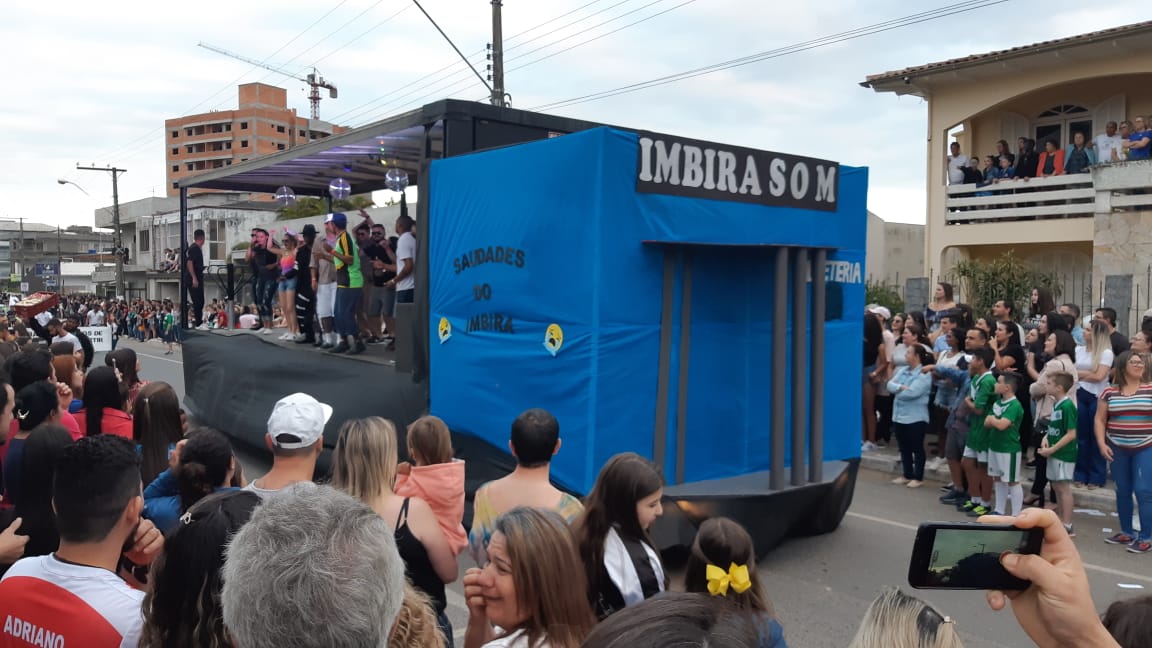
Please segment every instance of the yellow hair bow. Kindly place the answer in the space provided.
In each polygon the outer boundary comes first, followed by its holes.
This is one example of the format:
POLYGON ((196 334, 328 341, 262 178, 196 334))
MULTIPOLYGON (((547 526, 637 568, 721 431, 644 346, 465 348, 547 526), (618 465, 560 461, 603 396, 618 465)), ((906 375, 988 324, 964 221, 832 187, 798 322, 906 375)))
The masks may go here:
POLYGON ((746 565, 737 565, 732 562, 727 572, 717 566, 710 564, 706 567, 707 588, 710 594, 715 595, 726 596, 729 586, 737 593, 743 593, 751 587, 749 572, 746 565))

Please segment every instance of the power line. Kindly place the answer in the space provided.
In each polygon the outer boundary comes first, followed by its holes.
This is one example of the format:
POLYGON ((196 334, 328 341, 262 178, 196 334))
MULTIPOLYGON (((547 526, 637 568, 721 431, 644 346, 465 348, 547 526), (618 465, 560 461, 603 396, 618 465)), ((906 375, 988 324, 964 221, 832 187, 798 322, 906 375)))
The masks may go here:
MULTIPOLYGON (((299 52, 282 64, 277 66, 283 68, 290 64, 328 40, 341 31, 384 2, 386 0, 377 0, 376 2, 360 12, 324 36, 309 47, 299 52)), ((276 73, 268 73, 258 79, 257 82, 263 82, 276 73)), ((216 109, 220 108, 222 104, 217 104, 216 109)))
POLYGON ((729 69, 843 42, 912 25, 1008 2, 1010 0, 972 0, 864 27, 731 60, 670 75, 534 107, 529 110, 547 110, 566 107, 677 82, 729 69))
MULTIPOLYGON (((161 126, 160 128, 152 130, 137 138, 119 146, 111 150, 108 154, 97 156, 102 159, 110 159, 116 156, 122 156, 142 148, 141 146, 133 146, 144 140, 155 137, 157 133, 163 133, 165 127, 161 126)), ((282 51, 320 23, 346 3, 349 0, 342 0, 307 27, 266 57, 262 62, 267 63, 270 59, 282 51)), ((184 115, 191 114, 197 109, 206 104, 220 94, 232 88, 250 72, 245 72, 231 82, 183 112, 184 115)))
MULTIPOLYGON (((423 99, 437 95, 446 89, 462 91, 472 87, 473 83, 463 83, 456 79, 444 85, 440 85, 432 91, 422 95, 416 101, 405 101, 406 98, 426 89, 426 85, 407 92, 381 105, 382 100, 416 84, 409 84, 360 107, 353 116, 359 117, 369 113, 383 113, 392 106, 418 104, 423 99), (370 104, 375 107, 367 108, 370 104)), ((680 4, 632 22, 618 28, 516 67, 508 71, 521 69, 649 20, 696 1, 688 0, 680 4)), ((558 44, 592 30, 616 21, 666 0, 654 0, 645 5, 618 15, 610 19, 533 49, 506 60, 510 61, 520 59, 558 44)), ((580 19, 548 32, 521 44, 523 45, 608 11, 633 0, 624 0, 580 19)), ((460 77, 462 69, 435 80, 434 83, 460 77)), ((451 64, 440 71, 455 67, 451 64)), ((505 52, 515 48, 505 48, 505 52)))
MULTIPOLYGON (((509 72, 525 68, 545 60, 626 29, 660 16, 692 3, 697 0, 686 0, 679 4, 669 8, 622 26, 611 31, 596 36, 553 53, 548 54, 508 70, 509 72)), ((515 57, 508 61, 524 58, 524 57, 540 50, 534 50, 515 57)), ((550 44, 547 47, 563 41, 572 36, 550 44)), ((574 36, 584 32, 577 32, 574 36)))
MULTIPOLYGON (((383 106, 395 105, 402 98, 410 96, 433 83, 438 83, 454 77, 459 77, 467 73, 467 69, 456 69, 446 75, 441 74, 460 67, 461 62, 457 60, 373 99, 336 116, 334 120, 342 120, 350 122, 354 119, 370 113, 383 112, 383 106), (385 103, 386 100, 408 89, 408 92, 385 103), (409 90, 415 86, 420 86, 414 91, 409 90)), ((604 0, 593 0, 574 9, 554 17, 505 39, 505 43, 510 42, 604 0)), ((606 8, 600 9, 565 26, 570 26, 604 13, 616 7, 635 0, 623 0, 606 8)), ((479 63, 484 60, 474 58, 485 53, 487 49, 479 49, 467 57, 473 63, 479 63)), ((520 44, 505 48, 506 52, 520 46, 520 44)))
POLYGON ((384 25, 410 9, 412 5, 405 5, 405 6, 380 22, 326 54, 312 63, 310 67, 314 67, 334 54, 339 51, 358 41, 370 33, 375 31, 384 25))

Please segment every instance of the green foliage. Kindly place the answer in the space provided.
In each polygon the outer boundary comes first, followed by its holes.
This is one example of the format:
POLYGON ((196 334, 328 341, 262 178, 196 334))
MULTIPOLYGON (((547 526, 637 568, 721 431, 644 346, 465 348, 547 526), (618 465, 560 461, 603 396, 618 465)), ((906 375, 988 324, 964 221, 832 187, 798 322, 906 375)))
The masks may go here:
POLYGON ((243 250, 247 250, 250 246, 250 241, 243 241, 233 245, 231 249, 234 251, 243 250))
MULTIPOLYGON (((321 215, 328 213, 328 204, 326 199, 311 197, 299 197, 294 205, 278 209, 277 220, 291 220, 321 215)), ((334 211, 349 212, 356 212, 362 209, 366 209, 375 205, 370 194, 352 196, 345 200, 333 201, 333 207, 334 211)))
POLYGON ((963 260, 953 267, 952 276, 959 296, 973 307, 976 317, 983 317, 990 313, 995 302, 1001 300, 1011 300, 1019 313, 1027 313, 1033 288, 1045 287, 1051 290, 1054 298, 1059 303, 1061 289, 1054 272, 1043 272, 1031 266, 1015 256, 1012 250, 993 260, 963 260))
POLYGON ((877 304, 888 308, 891 313, 903 312, 905 304, 897 288, 884 282, 878 281, 868 280, 865 285, 865 304, 877 304))

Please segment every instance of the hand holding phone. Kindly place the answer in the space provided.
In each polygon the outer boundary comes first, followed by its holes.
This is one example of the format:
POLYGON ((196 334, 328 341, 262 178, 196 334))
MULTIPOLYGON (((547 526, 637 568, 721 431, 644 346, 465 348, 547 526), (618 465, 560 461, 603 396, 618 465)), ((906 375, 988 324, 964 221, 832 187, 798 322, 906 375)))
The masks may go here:
POLYGON ((1008 572, 1001 563, 1003 554, 1035 554, 1040 552, 1043 535, 1042 531, 1017 528, 1010 523, 997 525, 970 523, 926 522, 919 527, 909 568, 908 581, 912 587, 922 589, 956 589, 1025 590, 1031 583, 1008 572))
POLYGON ((1011 599, 1013 612, 1021 626, 1038 646, 1063 645, 1088 646, 1106 648, 1119 646, 1101 623, 1097 615, 1085 569, 1078 551, 1055 512, 1046 509, 1028 508, 1014 518, 1006 516, 982 516, 978 521, 992 525, 1011 525, 1018 529, 1043 534, 1039 555, 1007 555, 1001 561, 1006 570, 1016 577, 1029 580, 1033 586, 1023 591, 989 591, 986 597, 992 610, 1002 610, 1011 599))

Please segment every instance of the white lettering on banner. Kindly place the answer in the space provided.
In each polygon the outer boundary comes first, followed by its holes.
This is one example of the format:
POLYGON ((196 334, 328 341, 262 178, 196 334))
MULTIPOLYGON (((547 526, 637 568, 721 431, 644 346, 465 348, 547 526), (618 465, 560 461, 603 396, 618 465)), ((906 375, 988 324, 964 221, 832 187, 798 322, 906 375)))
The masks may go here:
POLYGON ((642 192, 724 200, 834 212, 837 207, 838 164, 829 161, 698 141, 642 132, 639 137, 639 157, 637 165, 637 191, 642 192))
POLYGON ((80 327, 79 330, 89 337, 96 352, 103 351, 107 352, 112 350, 112 328, 108 326, 102 327, 80 327))
POLYGON ((857 284, 862 283, 862 272, 860 262, 834 260, 826 262, 825 275, 825 281, 846 284, 857 284))

